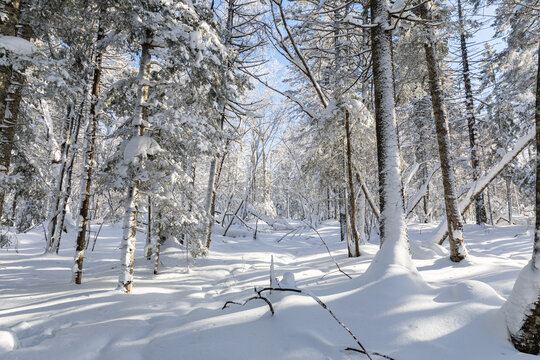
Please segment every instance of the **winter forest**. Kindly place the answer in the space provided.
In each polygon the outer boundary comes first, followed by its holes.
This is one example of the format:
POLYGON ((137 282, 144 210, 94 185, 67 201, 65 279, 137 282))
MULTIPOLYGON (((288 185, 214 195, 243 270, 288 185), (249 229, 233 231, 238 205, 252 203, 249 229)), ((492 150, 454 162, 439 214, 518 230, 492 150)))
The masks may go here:
POLYGON ((540 0, 0 0, 0 359, 372 359, 537 359, 540 354, 540 173, 535 151, 540 141, 540 0))

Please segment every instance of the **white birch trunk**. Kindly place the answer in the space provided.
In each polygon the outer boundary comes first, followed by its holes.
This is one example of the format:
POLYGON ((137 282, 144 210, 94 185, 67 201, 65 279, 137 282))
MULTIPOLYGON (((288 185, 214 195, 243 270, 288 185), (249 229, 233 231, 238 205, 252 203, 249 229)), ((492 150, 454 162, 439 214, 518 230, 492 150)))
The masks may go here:
MULTIPOLYGON (((121 268, 117 288, 123 292, 130 293, 132 289, 134 269, 134 256, 136 236, 140 180, 133 179, 128 189, 126 199, 126 206, 123 224, 123 235, 120 248, 121 256, 121 268)), ((132 136, 144 136, 144 123, 146 116, 146 102, 148 98, 148 81, 151 57, 149 52, 150 48, 151 39, 147 31, 146 38, 142 45, 142 49, 139 66, 138 81, 137 103, 136 112, 132 122, 133 131, 132 136)))

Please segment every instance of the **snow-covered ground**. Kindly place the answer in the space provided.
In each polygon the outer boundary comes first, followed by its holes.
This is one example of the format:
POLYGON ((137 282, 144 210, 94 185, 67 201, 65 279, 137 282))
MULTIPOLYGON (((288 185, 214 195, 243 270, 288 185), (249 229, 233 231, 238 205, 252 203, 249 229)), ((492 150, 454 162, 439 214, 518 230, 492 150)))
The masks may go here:
POLYGON ((378 352, 399 360, 486 359, 534 359, 538 357, 518 353, 508 340, 501 307, 511 290, 519 271, 529 260, 532 247, 532 226, 467 226, 465 233, 470 255, 467 261, 457 264, 451 263, 443 248, 425 246, 434 230, 433 225, 413 224, 408 227, 417 274, 395 265, 386 270, 383 278, 362 277, 377 249, 377 245, 361 246, 362 258, 347 258, 346 244, 339 242, 338 223, 328 222, 318 229, 339 265, 352 279, 339 272, 320 239, 313 231, 306 229, 282 238, 288 231, 259 232, 257 240, 237 229, 230 233, 236 237, 215 236, 209 257, 192 260, 188 271, 186 267, 186 252, 173 243, 163 249, 159 276, 152 275, 153 263, 142 258, 144 233, 138 240, 133 294, 128 295, 115 291, 119 266, 120 228, 116 225, 103 226, 94 252, 87 252, 82 286, 70 284, 74 247, 74 233, 64 239, 59 256, 43 255, 43 234, 39 230, 18 236, 18 254, 13 249, 0 251, 0 359, 205 359, 365 359, 366 355, 344 349, 358 346, 353 339, 329 314, 309 296, 291 293, 273 293, 268 296, 275 309, 275 316, 271 316, 268 306, 261 300, 250 301, 246 306, 231 305, 223 311, 222 307, 227 300, 242 302, 254 295, 253 288, 268 286, 270 263, 272 254, 278 279, 286 272, 294 274, 297 287, 317 295, 357 337, 369 352, 378 352))

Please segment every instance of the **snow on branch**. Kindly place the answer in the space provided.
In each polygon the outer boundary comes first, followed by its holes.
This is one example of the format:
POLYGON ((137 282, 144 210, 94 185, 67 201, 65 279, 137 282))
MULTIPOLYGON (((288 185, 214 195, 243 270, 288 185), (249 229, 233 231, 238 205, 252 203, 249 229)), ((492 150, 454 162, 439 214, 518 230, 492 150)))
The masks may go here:
POLYGON ((433 168, 429 174, 425 182, 417 192, 416 194, 410 197, 410 199, 407 204, 406 211, 406 217, 408 217, 423 197, 427 194, 427 190, 430 182, 433 176, 438 169, 440 169, 440 163, 437 163, 433 168))
MULTIPOLYGON (((490 169, 487 175, 479 179, 470 186, 465 198, 460 201, 458 205, 460 213, 463 214, 475 200, 496 177, 521 153, 529 144, 535 140, 535 130, 533 127, 530 132, 519 139, 512 150, 506 153, 498 163, 490 169)), ((444 218, 431 240, 433 242, 437 242, 441 246, 444 242, 448 234, 447 223, 447 219, 444 218)))

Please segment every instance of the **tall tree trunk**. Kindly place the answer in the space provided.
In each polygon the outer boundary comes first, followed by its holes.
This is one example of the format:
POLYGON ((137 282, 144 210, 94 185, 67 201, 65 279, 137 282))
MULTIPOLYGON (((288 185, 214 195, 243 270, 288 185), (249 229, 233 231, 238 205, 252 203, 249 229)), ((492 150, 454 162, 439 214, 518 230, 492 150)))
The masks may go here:
MULTIPOLYGON (((208 215, 208 221, 206 235, 206 248, 209 249, 211 243, 212 227, 214 222, 215 208, 216 190, 219 179, 219 173, 221 169, 217 170, 216 169, 220 160, 220 154, 217 154, 212 160, 210 167, 208 187, 205 204, 205 209, 208 215)), ((238 8, 235 4, 235 0, 228 0, 227 11, 226 34, 226 38, 224 42, 224 46, 227 47, 230 45, 233 34, 234 18, 235 12, 238 8)), ((226 113, 226 102, 223 106, 221 117, 218 124, 221 130, 223 129, 226 113)), ((227 64, 226 72, 230 69, 230 64, 227 64)))
MULTIPOLYGON (((123 225, 123 235, 120 252, 121 252, 121 268, 118 283, 118 289, 127 293, 131 293, 133 282, 135 242, 136 242, 137 216, 139 209, 139 191, 141 180, 131 180, 128 188, 126 198, 126 206, 123 225)), ((146 36, 142 44, 142 48, 139 65, 137 104, 136 113, 132 122, 133 130, 133 137, 144 135, 147 109, 146 104, 148 97, 149 88, 148 84, 150 69, 150 59, 151 61, 150 49, 151 37, 148 30, 146 36)))
POLYGON ((340 194, 339 208, 339 212, 340 234, 340 241, 345 241, 349 242, 348 232, 347 229, 347 224, 346 205, 345 200, 347 195, 345 190, 343 190, 340 194))
POLYGON ((71 194, 72 180, 72 175, 74 163, 78 147, 77 146, 82 114, 82 108, 78 116, 76 117, 73 131, 71 137, 72 143, 69 148, 69 156, 66 164, 65 165, 66 170, 65 189, 61 192, 60 203, 58 209, 57 223, 54 238, 53 248, 58 255, 65 220, 65 216, 67 212, 67 204, 71 194))
MULTIPOLYGON (((54 172, 55 176, 55 185, 50 194, 50 203, 48 221, 48 252, 53 253, 56 246, 56 228, 58 224, 62 194, 64 187, 64 181, 68 163, 68 156, 70 153, 72 137, 77 116, 74 110, 71 106, 68 106, 66 118, 66 122, 64 136, 64 140, 61 146, 61 156, 58 164, 54 165, 56 160, 54 155, 55 149, 51 149, 52 153, 51 160, 51 165, 56 168, 54 172)), ((45 117, 50 117, 47 104, 42 101, 42 110, 45 117)), ((49 129, 49 136, 54 136, 54 133, 53 129, 49 129)), ((80 111, 82 111, 85 102, 82 102, 80 111)), ((52 120, 49 121, 49 126, 52 126, 52 120)))
POLYGON ((352 157, 351 135, 350 114, 348 110, 345 110, 345 119, 346 141, 346 150, 347 180, 349 188, 348 190, 349 194, 350 223, 353 243, 351 249, 349 249, 349 256, 353 257, 357 257, 361 255, 359 248, 359 239, 357 231, 356 222, 356 213, 353 172, 352 157))
MULTIPOLYGON (((0 65, 0 174, 8 174, 11 161, 11 155, 14 145, 15 135, 19 114, 19 109, 21 98, 21 90, 25 80, 23 73, 24 69, 16 69, 11 65, 0 65)), ((15 0, 5 1, 0 3, 0 35, 7 36, 19 36, 29 41, 31 30, 27 25, 19 26, 19 22, 21 17, 21 11, 26 6, 25 1, 15 0)), ((3 211, 5 195, 4 191, 0 190, 0 224, 3 211)))
POLYGON ((389 5, 387 0, 370 0, 372 23, 376 25, 372 29, 372 49, 375 113, 379 183, 379 193, 381 214, 380 225, 381 252, 386 246, 389 256, 384 260, 396 263, 401 263, 407 266, 413 266, 409 256, 402 256, 404 251, 409 252, 409 244, 404 209, 403 191, 401 179, 401 168, 398 143, 397 126, 394 109, 395 105, 394 101, 391 57, 391 38, 392 26, 390 20, 389 5))
MULTIPOLYGON (((86 238, 90 212, 90 206, 92 182, 92 177, 94 165, 95 147, 97 124, 97 104, 99 100, 100 92, 100 84, 102 69, 103 49, 97 48, 92 83, 90 111, 90 119, 86 130, 84 150, 84 164, 86 172, 81 185, 81 202, 78 211, 79 217, 76 244, 76 249, 72 276, 75 284, 81 284, 84 256, 87 240, 86 238)), ((100 20, 97 34, 96 43, 104 39, 104 30, 100 20)))
MULTIPOLYGON (((213 159, 210 167, 210 171, 208 187, 206 200, 206 204, 205 208, 208 214, 208 219, 206 235, 206 241, 205 245, 208 250, 211 243, 212 228, 215 220, 215 209, 216 193, 219 181, 221 171, 225 157, 224 153, 221 157, 218 153, 213 159)), ((225 114, 223 115, 222 120, 220 124, 221 129, 223 129, 223 123, 225 114)))
MULTIPOLYGON (((159 213, 158 216, 159 221, 158 228, 158 238, 156 242, 156 246, 154 258, 154 272, 153 270, 154 275, 158 275, 159 271, 160 253, 161 244, 165 242, 166 238, 163 234, 161 222, 161 213, 159 213)), ((185 242, 186 248, 187 250, 188 248, 189 238, 188 240, 187 238, 185 242)))
MULTIPOLYGON (((540 354, 540 348, 540 233, 540 160, 537 156, 536 163, 536 221, 533 251, 531 260, 520 273, 512 291, 504 307, 508 327, 513 344, 519 351, 531 354, 540 354), (536 294, 530 291, 535 288, 536 294)), ((535 124, 536 132, 536 141, 537 149, 540 149, 540 45, 539 43, 538 58, 538 64, 536 98, 535 124)))
MULTIPOLYGON (((458 10, 458 17, 460 29, 460 40, 463 76, 465 91, 465 95, 466 99, 465 103, 466 107, 466 115, 469 134, 469 138, 471 155, 471 161, 473 181, 477 181, 480 176, 480 167, 478 151, 477 138, 478 134, 474 111, 474 106, 469 64, 466 40, 465 36, 464 21, 461 0, 457 0, 458 10)), ((482 224, 487 222, 487 216, 484 204, 484 198, 483 193, 476 198, 475 202, 476 224, 482 224)))
POLYGON ((358 204, 359 204, 357 214, 357 226, 359 242, 360 244, 364 244, 366 243, 365 234, 365 230, 366 200, 365 193, 364 195, 363 191, 359 191, 358 204))
MULTIPOLYGON (((429 82, 434 116, 436 129, 443 182, 444 195, 450 245, 450 259, 455 262, 459 262, 467 256, 467 252, 464 244, 463 227, 463 222, 458 205, 453 162, 451 155, 448 123, 445 111, 443 93, 440 84, 438 61, 435 46, 433 30, 430 26, 425 28, 426 36, 424 46, 429 76, 429 82)), ((423 5, 421 10, 423 19, 431 20, 431 15, 427 9, 427 5, 423 5)))
POLYGON ((511 177, 506 175, 505 180, 506 184, 507 202, 508 215, 508 219, 510 226, 513 222, 512 215, 512 205, 511 186, 511 177))
POLYGON ((152 236, 152 205, 151 198, 152 197, 148 196, 147 204, 148 210, 147 223, 146 242, 144 250, 144 253, 147 260, 151 260, 153 250, 152 247, 152 240, 151 242, 152 236))

